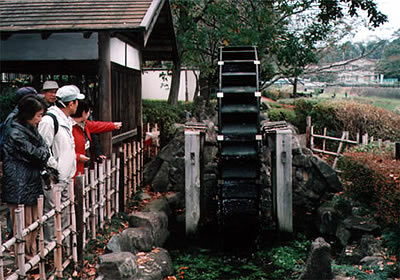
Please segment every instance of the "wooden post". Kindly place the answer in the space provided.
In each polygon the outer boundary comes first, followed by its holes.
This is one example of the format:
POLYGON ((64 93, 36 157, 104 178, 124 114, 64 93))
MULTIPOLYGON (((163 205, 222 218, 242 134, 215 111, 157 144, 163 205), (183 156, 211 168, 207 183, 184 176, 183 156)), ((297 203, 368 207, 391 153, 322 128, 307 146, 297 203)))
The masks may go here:
MULTIPOLYGON (((99 95, 98 99, 100 103, 99 119, 103 121, 112 121, 112 109, 111 76, 111 68, 110 33, 103 31, 98 32, 98 37, 99 73, 99 95)), ((106 156, 110 157, 112 153, 112 136, 111 131, 107 133, 102 133, 100 137, 103 150, 106 156)))
POLYGON ((25 240, 23 236, 23 230, 25 226, 25 222, 24 205, 18 205, 18 209, 15 210, 16 224, 16 236, 17 242, 16 247, 18 266, 19 270, 18 275, 20 279, 22 279, 26 278, 25 261, 25 240))
POLYGON ((43 195, 40 195, 38 199, 38 207, 39 225, 40 223, 39 230, 39 253, 40 257, 39 270, 40 279, 46 279, 45 262, 45 258, 44 260, 45 255, 44 248, 45 248, 44 243, 44 239, 43 220, 44 200, 44 199, 43 195))
POLYGON ((306 119, 306 146, 311 149, 312 149, 311 139, 312 135, 312 123, 311 116, 307 116, 306 119))
POLYGON ((196 233, 198 225, 200 218, 200 150, 201 152, 200 143, 200 131, 191 129, 185 129, 185 209, 186 213, 185 217, 186 221, 186 235, 192 235, 196 233))
POLYGON ((74 184, 72 181, 69 185, 69 190, 68 188, 70 200, 71 206, 70 204, 71 214, 70 212, 71 218, 71 222, 72 242, 72 254, 74 265, 74 271, 76 271, 76 268, 78 263, 77 242, 77 233, 76 220, 75 203, 74 184))
POLYGON ((396 142, 395 145, 395 159, 398 160, 400 159, 400 142, 396 142))
POLYGON ((62 215, 61 210, 61 191, 58 187, 55 192, 55 200, 54 198, 55 204, 55 225, 56 247, 54 255, 55 260, 56 272, 56 276, 60 278, 62 278, 63 277, 62 272, 63 272, 62 259, 62 223, 61 219, 62 215))
POLYGON ((85 242, 86 238, 85 218, 86 208, 84 196, 85 177, 83 175, 79 175, 75 177, 74 192, 76 195, 76 206, 77 204, 76 211, 76 230, 78 235, 77 242, 78 249, 77 251, 79 260, 82 260, 82 256, 85 242))
POLYGON ((281 232, 293 233, 293 222, 292 199, 292 159, 291 144, 292 132, 289 130, 276 130, 274 148, 273 175, 273 208, 277 222, 278 230, 281 232))
MULTIPOLYGON (((325 151, 326 145, 326 140, 327 139, 323 138, 323 151, 325 151)), ((327 129, 325 126, 323 134, 324 138, 327 134, 327 129)))
POLYGON ((379 138, 378 141, 378 148, 379 150, 382 149, 382 139, 379 138))

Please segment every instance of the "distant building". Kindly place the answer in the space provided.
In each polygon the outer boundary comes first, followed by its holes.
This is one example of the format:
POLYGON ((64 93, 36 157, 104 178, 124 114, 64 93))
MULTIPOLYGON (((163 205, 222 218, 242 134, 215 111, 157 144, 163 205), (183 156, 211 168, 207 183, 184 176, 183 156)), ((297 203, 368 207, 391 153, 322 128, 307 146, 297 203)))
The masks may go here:
POLYGON ((369 84, 376 83, 380 81, 380 76, 376 69, 377 60, 370 59, 366 58, 362 58, 354 61, 342 61, 331 64, 322 65, 318 66, 311 66, 308 70, 320 68, 324 70, 317 74, 324 73, 328 74, 331 73, 336 75, 336 84, 369 84))

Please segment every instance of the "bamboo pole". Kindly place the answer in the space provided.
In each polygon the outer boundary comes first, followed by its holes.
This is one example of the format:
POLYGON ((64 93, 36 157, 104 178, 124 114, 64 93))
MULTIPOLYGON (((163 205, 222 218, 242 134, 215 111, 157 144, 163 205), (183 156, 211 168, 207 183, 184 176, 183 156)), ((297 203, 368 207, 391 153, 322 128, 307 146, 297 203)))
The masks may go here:
POLYGON ((40 256, 39 271, 40 278, 41 280, 45 280, 46 278, 45 263, 44 247, 45 248, 44 244, 44 240, 43 219, 44 199, 43 195, 40 195, 38 199, 38 207, 39 225, 40 223, 39 232, 39 252, 40 256))
POLYGON ((111 198, 111 206, 112 212, 114 211, 116 212, 112 213, 112 215, 117 212, 115 210, 116 206, 116 185, 116 172, 117 174, 116 165, 116 154, 114 153, 112 154, 111 165, 111 170, 112 174, 111 181, 111 193, 113 194, 111 198))
POLYGON ((25 222, 25 220, 24 205, 18 205, 18 209, 15 210, 16 224, 16 237, 17 241, 16 246, 17 258, 17 262, 19 270, 18 273, 18 277, 22 279, 26 278, 25 261, 25 240, 23 234, 23 230, 25 222))
MULTIPOLYGON (((136 144, 135 140, 133 140, 132 145, 133 149, 132 150, 132 164, 133 166, 131 175, 130 175, 133 180, 133 190, 133 194, 136 194, 137 188, 137 157, 136 148, 136 144)), ((132 193, 129 193, 130 197, 132 194, 132 193)))
POLYGON ((70 211, 71 217, 71 221, 72 241, 72 256, 74 264, 74 271, 76 271, 76 268, 78 263, 77 242, 77 229, 76 222, 75 201, 74 184, 72 181, 69 185, 69 194, 71 206, 70 207, 71 213, 70 211))
POLYGON ((313 132, 312 127, 312 123, 311 116, 307 116, 306 119, 306 143, 307 147, 312 149, 312 139, 311 139, 313 132))
POLYGON ((101 163, 99 166, 99 186, 98 184, 99 192, 99 202, 98 200, 99 206, 99 212, 100 224, 100 228, 103 229, 104 223, 104 187, 105 183, 104 178, 104 163, 101 163))
MULTIPOLYGON (((146 147, 147 151, 147 157, 150 158, 151 158, 151 145, 150 145, 146 147)), ((150 123, 148 123, 146 124, 147 130, 148 131, 146 132, 151 133, 151 127, 150 123)))
POLYGON ((134 181, 132 187, 132 171, 134 167, 133 162, 132 164, 133 159, 133 155, 132 150, 134 151, 134 145, 132 148, 132 144, 130 141, 128 144, 128 174, 127 172, 128 180, 128 198, 130 198, 132 194, 132 188, 135 189, 134 181))
MULTIPOLYGON (((89 210, 89 212, 91 211, 88 209, 91 209, 89 201, 90 201, 90 182, 89 180, 90 176, 90 172, 88 168, 85 168, 85 178, 84 182, 85 182, 83 190, 84 200, 85 206, 85 210, 83 214, 85 216, 89 210)), ((90 231, 90 222, 86 222, 88 223, 85 223, 86 227, 86 232, 90 231)), ((85 238, 84 240, 86 240, 85 238)))
POLYGON ((314 128, 312 125, 310 128, 310 149, 313 150, 314 148, 314 144, 313 140, 314 141, 313 137, 314 135, 314 131, 313 133, 314 128))
POLYGON ((84 196, 85 180, 85 175, 80 175, 75 177, 74 192, 76 197, 75 199, 77 207, 76 208, 76 231, 78 235, 77 242, 78 259, 82 261, 82 256, 84 248, 86 244, 86 216, 85 218, 86 210, 86 205, 84 196))
POLYGON ((120 184, 120 157, 118 157, 116 163, 116 177, 115 188, 116 192, 115 203, 115 209, 116 213, 119 213, 119 202, 120 184))
POLYGON ((111 161, 109 158, 106 162, 106 175, 107 173, 106 182, 106 201, 107 219, 110 220, 111 220, 111 161))
POLYGON ((123 201, 124 211, 128 210, 127 209, 127 205, 128 189, 128 170, 127 151, 127 144, 124 144, 123 149, 123 161, 124 165, 123 176, 124 174, 123 181, 123 201))
MULTIPOLYGON (((323 148, 322 148, 325 152, 326 148, 326 138, 323 138, 323 148)), ((323 136, 326 137, 327 132, 327 128, 325 127, 324 129, 323 136)))
POLYGON ((56 243, 57 243, 54 255, 55 259, 56 272, 56 276, 62 278, 63 276, 62 271, 63 273, 62 266, 62 223, 61 219, 62 215, 61 210, 61 192, 59 188, 55 191, 55 208, 56 212, 55 217, 55 227, 56 243))
POLYGON ((92 204, 90 216, 91 218, 91 233, 92 239, 96 239, 96 215, 95 217, 96 212, 96 208, 95 189, 95 177, 94 170, 90 170, 90 188, 91 202, 92 204))
MULTIPOLYGON (((159 140, 158 138, 155 144, 155 152, 154 156, 156 156, 158 153, 158 148, 159 140)), ((159 124, 155 123, 155 130, 157 133, 159 139, 159 132, 158 125, 159 124)))
POLYGON ((142 186, 143 178, 143 171, 144 159, 144 155, 143 150, 144 144, 143 137, 140 142, 140 174, 139 172, 140 178, 140 183, 137 185, 140 187, 142 186))
POLYGON ((336 169, 337 162, 340 155, 341 150, 342 150, 343 145, 343 141, 347 136, 348 138, 348 132, 346 131, 345 130, 342 134, 341 140, 342 140, 339 144, 339 146, 336 153, 336 158, 335 156, 334 162, 332 166, 333 169, 336 169))

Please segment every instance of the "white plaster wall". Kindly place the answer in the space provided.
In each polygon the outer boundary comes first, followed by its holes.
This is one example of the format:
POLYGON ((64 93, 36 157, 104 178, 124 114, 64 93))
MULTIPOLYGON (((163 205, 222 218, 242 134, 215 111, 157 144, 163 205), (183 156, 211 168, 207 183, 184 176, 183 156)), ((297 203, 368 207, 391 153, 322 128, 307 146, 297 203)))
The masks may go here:
POLYGON ((126 67, 133 69, 140 70, 140 54, 139 50, 136 49, 122 41, 117 38, 111 38, 110 45, 110 57, 111 61, 126 67))
POLYGON ((85 39, 81 33, 52 33, 48 39, 44 40, 42 39, 40 34, 14 34, 6 40, 0 40, 0 54, 1 60, 7 61, 18 60, 27 60, 31 61, 42 60, 94 60, 98 59, 98 38, 97 33, 92 33, 89 39, 85 39))
MULTIPOLYGON (((167 73, 167 70, 144 70, 142 76, 142 95, 143 99, 150 99, 167 100, 168 98, 171 82, 171 76, 167 76, 167 81, 163 81, 159 74, 163 73, 167 73)), ((193 70, 182 69, 181 72, 180 84, 178 100, 185 101, 186 83, 187 82, 188 93, 189 97, 189 101, 192 101, 196 87, 196 79, 193 70), (186 73, 188 75, 185 77, 186 73)), ((199 75, 199 71, 196 70, 197 75, 199 75)))

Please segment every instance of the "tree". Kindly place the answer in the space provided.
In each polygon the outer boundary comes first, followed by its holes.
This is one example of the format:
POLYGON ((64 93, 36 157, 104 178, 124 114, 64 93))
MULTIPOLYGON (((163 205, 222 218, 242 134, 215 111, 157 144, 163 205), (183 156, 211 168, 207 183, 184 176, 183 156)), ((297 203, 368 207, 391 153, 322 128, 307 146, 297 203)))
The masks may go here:
POLYGON ((380 60, 376 69, 386 76, 390 78, 396 78, 400 80, 400 29, 397 33, 397 39, 396 39, 389 43, 387 47, 385 48, 382 59, 380 60))
POLYGON ((175 23, 177 31, 178 44, 183 64, 199 67, 201 72, 200 81, 202 95, 209 96, 216 84, 216 64, 218 60, 218 47, 223 46, 252 45, 258 46, 262 69, 260 77, 267 85, 283 77, 295 80, 303 73, 305 66, 318 61, 317 48, 326 43, 328 38, 339 36, 348 30, 346 22, 347 17, 355 17, 360 10, 367 11, 370 24, 375 27, 386 21, 387 17, 378 11, 375 3, 371 0, 237 0, 172 0, 172 9, 176 19, 175 23), (348 13, 344 12, 347 8, 348 13))

